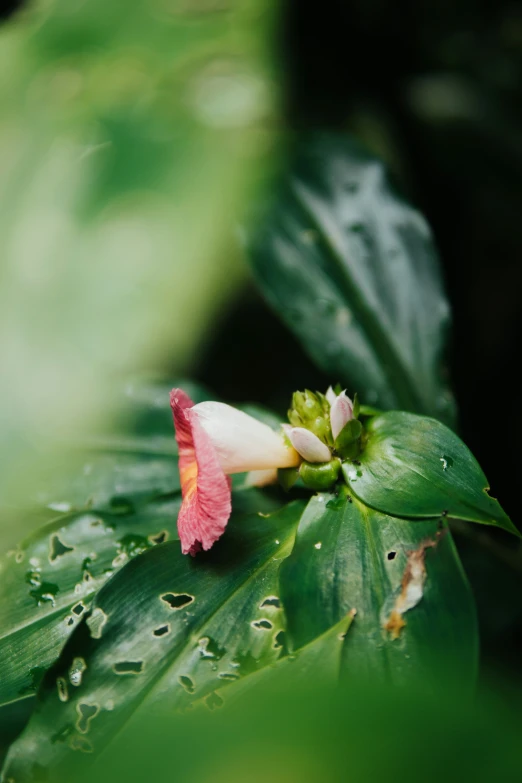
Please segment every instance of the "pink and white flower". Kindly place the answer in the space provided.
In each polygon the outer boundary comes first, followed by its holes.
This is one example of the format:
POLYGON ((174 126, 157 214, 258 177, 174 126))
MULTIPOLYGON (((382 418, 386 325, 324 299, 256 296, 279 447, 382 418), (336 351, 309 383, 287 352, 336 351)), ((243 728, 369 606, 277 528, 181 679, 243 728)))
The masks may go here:
POLYGON ((265 483, 276 475, 274 471, 278 468, 298 466, 300 458, 296 450, 287 445, 283 436, 258 420, 228 405, 217 402, 203 402, 195 405, 188 395, 180 389, 172 389, 170 399, 179 451, 179 467, 183 502, 178 518, 178 529, 183 553, 194 555, 202 549, 207 550, 218 540, 225 530, 231 511, 231 490, 229 474, 252 471, 261 472, 252 476, 251 484, 265 483))

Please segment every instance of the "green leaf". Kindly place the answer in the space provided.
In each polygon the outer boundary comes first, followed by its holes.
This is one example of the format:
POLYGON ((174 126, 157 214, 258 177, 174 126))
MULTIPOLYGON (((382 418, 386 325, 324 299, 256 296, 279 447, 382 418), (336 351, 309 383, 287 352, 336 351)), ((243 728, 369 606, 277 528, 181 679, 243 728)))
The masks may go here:
POLYGON ((176 524, 181 498, 152 502, 139 511, 127 506, 125 515, 96 511, 67 515, 39 529, 16 549, 11 551, 0 559, 0 705, 35 693, 46 670, 57 658, 63 645, 88 609, 95 594, 111 575, 134 556, 164 541, 177 538, 176 524))
POLYGON ((454 404, 445 382, 442 361, 449 321, 449 307, 445 296, 431 233, 422 215, 393 191, 382 163, 364 151, 348 137, 325 133, 313 135, 298 145, 295 158, 280 195, 253 243, 252 258, 260 285, 267 298, 321 368, 356 391, 371 405, 403 409, 434 416, 452 424, 455 415, 454 404))
MULTIPOLYGON (((112 513, 93 511, 66 515, 39 529, 0 560, 0 705, 19 699, 24 699, 35 693, 48 667, 55 662, 65 642, 88 611, 96 593, 110 577, 131 559, 158 544, 177 539, 177 519, 182 497, 176 496, 170 499, 159 498, 141 507, 134 507, 129 500, 112 513)), ((253 488, 233 494, 233 504, 236 515, 257 512, 268 513, 278 508, 279 502, 253 488)))
POLYGON ((63 458, 40 470, 33 504, 64 512, 86 509, 115 511, 129 503, 143 502, 160 495, 165 495, 179 490, 178 454, 169 396, 170 390, 177 385, 185 389, 195 403, 208 399, 209 393, 201 387, 184 379, 177 379, 167 382, 135 380, 114 387, 106 403, 114 410, 114 418, 105 425, 92 432, 89 438, 77 436, 73 446, 63 458))
MULTIPOLYGON (((314 686, 337 685, 341 674, 343 646, 346 636, 354 620, 354 614, 350 612, 339 621, 339 622, 292 654, 281 657, 273 664, 257 670, 246 676, 238 679, 233 685, 227 687, 225 694, 221 688, 214 692, 220 696, 229 704, 242 698, 253 690, 262 687, 268 687, 276 694, 279 684, 283 689, 313 682, 314 686)), ((194 706, 203 706, 205 702, 198 701, 194 706)))
POLYGON ((194 700, 204 698, 210 710, 220 706, 223 698, 214 692, 227 683, 277 660, 284 649, 284 619, 278 592, 278 571, 281 560, 290 554, 303 502, 293 502, 271 516, 233 514, 225 535, 209 553, 200 553, 195 559, 181 554, 177 541, 154 547, 128 563, 98 594, 92 614, 74 632, 55 667, 47 673, 39 694, 39 703, 24 734, 10 749, 5 775, 20 780, 28 779, 36 762, 52 777, 70 773, 81 763, 85 753, 99 753, 136 712, 169 702, 171 708, 187 706, 194 700))
POLYGON ((355 493, 364 503, 385 513, 401 517, 435 517, 444 515, 499 527, 518 535, 518 532, 497 501, 488 494, 489 486, 486 477, 466 445, 447 427, 435 420, 403 412, 390 412, 370 419, 367 425, 368 441, 358 464, 343 463, 343 472, 347 481, 355 493))
POLYGON ((384 515, 349 497, 324 493, 312 498, 300 521, 294 549, 280 569, 281 596, 287 616, 287 627, 290 649, 297 649, 309 643, 355 609, 356 614, 343 648, 342 671, 344 678, 355 681, 364 676, 373 682, 406 683, 415 678, 424 678, 431 683, 447 664, 463 686, 470 688, 474 682, 477 664, 478 634, 473 599, 448 529, 436 520, 412 522, 384 515), (406 591, 419 601, 407 610, 399 597, 406 591))

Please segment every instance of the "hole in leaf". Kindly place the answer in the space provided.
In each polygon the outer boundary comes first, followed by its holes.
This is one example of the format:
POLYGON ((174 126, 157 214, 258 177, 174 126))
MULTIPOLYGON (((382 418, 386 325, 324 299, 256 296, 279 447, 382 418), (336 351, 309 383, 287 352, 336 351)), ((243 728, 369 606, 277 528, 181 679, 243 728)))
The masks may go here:
POLYGON ((234 681, 238 679, 239 679, 239 674, 232 672, 222 672, 217 676, 221 679, 228 681, 234 681))
POLYGON ((47 582, 43 582, 34 589, 29 591, 29 593, 36 601, 38 606, 49 602, 52 606, 55 606, 55 597, 59 590, 58 585, 47 582))
POLYGON ((69 697, 68 694, 67 681, 62 677, 58 677, 56 681, 58 694, 60 701, 67 702, 69 697))
POLYGON ((81 602, 73 606, 71 611, 76 615, 79 616, 84 612, 85 608, 85 607, 82 602, 81 602))
POLYGON ((84 753, 92 753, 94 750, 92 743, 85 737, 80 736, 76 734, 70 739, 69 747, 73 750, 77 750, 84 753))
POLYGON ((273 623, 267 619, 263 618, 262 620, 254 621, 250 624, 257 630, 271 630, 273 627, 273 623))
POLYGON ((195 600, 194 597, 188 594, 166 593, 161 596, 161 600, 168 604, 172 610, 178 610, 183 608, 187 606, 195 600))
POLYGON ((390 561, 395 559, 397 552, 392 550, 393 551, 388 552, 387 555, 387 559, 390 561))
POLYGON ((73 686, 77 687, 82 683, 83 674, 87 668, 87 665, 84 659, 80 657, 75 657, 73 661, 69 670, 69 680, 73 686))
POLYGON ((274 596, 270 596, 265 598, 260 605, 261 610, 262 609, 267 607, 271 607, 279 609, 280 607, 280 601, 278 597, 274 596))
POLYGON ((286 635, 284 630, 280 630, 275 634, 273 644, 273 648, 276 649, 280 649, 284 647, 285 643, 285 637, 286 635))
POLYGON ((91 616, 87 618, 86 622, 90 630, 91 637, 95 639, 100 639, 104 628, 108 620, 108 616, 106 614, 100 607, 97 607, 92 610, 91 616))
POLYGON ((217 643, 209 637, 203 637, 198 640, 198 648, 201 658, 219 660, 224 655, 224 649, 219 647, 217 643))
POLYGON ((159 533, 158 534, 149 536, 149 539, 151 543, 156 544, 160 544, 165 542, 168 538, 168 531, 164 530, 159 533))
POLYGON ((130 558, 142 553, 151 547, 147 538, 138 534, 130 533, 122 537, 118 542, 119 552, 120 554, 124 553, 130 558))
POLYGON ((166 624, 159 627, 153 631, 153 635, 156 637, 160 637, 164 636, 169 633, 171 629, 169 624, 166 624))
POLYGON ((74 551, 74 547, 71 547, 62 542, 56 534, 55 534, 51 536, 50 543, 50 551, 49 555, 50 561, 54 561, 58 558, 69 552, 74 551))
POLYGON ((72 626, 74 623, 74 618, 71 616, 70 615, 67 619, 67 624, 68 626, 72 626))
POLYGON ((98 704, 93 704, 79 703, 76 708, 79 716, 76 725, 77 730, 84 734, 88 732, 90 722, 98 713, 100 709, 98 704))
POLYGON ((178 681, 185 691, 190 694, 194 693, 195 689, 195 684, 193 680, 187 675, 181 675, 178 677, 178 681))
POLYGON ((123 675, 137 675, 142 673, 143 669, 143 661, 125 661, 121 662, 118 662, 113 665, 113 670, 116 674, 123 675))
POLYGON ((22 695, 35 693, 38 689, 41 683, 46 672, 46 667, 37 666, 30 668, 29 673, 30 678, 31 682, 18 691, 22 695))
POLYGON ((223 707, 224 701, 220 695, 213 691, 205 700, 206 704, 208 708, 212 710, 218 708, 223 707))

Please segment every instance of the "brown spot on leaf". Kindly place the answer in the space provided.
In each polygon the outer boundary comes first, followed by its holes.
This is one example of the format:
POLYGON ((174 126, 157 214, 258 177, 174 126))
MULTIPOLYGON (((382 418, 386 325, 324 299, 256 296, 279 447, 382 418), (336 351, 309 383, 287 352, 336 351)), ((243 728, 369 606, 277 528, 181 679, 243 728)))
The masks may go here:
POLYGON ((392 640, 399 638, 401 630, 406 626, 406 622, 403 619, 401 614, 395 608, 391 613, 389 618, 384 628, 391 634, 392 640))
POLYGON ((383 628, 390 633, 392 640, 398 639, 402 630, 406 625, 403 615, 418 604, 422 599, 425 581, 427 576, 425 564, 426 551, 437 546, 438 542, 445 531, 438 531, 435 537, 422 542, 417 549, 408 552, 406 565, 401 582, 401 589, 388 619, 383 628))

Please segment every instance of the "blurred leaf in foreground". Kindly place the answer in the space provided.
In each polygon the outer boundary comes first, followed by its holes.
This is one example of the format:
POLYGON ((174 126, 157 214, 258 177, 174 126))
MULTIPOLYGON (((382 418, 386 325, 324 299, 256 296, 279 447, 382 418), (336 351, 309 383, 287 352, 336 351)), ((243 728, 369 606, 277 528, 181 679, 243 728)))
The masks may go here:
POLYGON ((274 94, 267 47, 274 8, 270 0, 216 4, 138 0, 89 0, 79 4, 56 0, 29 6, 0 29, 0 255, 0 353, 3 359, 0 392, 0 492, 13 495, 26 490, 36 458, 50 459, 53 440, 88 426, 105 405, 105 385, 110 375, 155 359, 168 346, 172 366, 183 366, 223 300, 233 291, 241 274, 234 253, 222 252, 236 207, 243 203, 271 149, 274 94))

